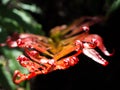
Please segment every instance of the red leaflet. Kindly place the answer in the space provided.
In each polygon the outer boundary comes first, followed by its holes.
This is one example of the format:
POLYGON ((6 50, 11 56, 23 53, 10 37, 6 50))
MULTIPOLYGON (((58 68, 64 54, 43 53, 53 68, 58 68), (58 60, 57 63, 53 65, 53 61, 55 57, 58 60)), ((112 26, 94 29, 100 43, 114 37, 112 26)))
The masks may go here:
POLYGON ((13 36, 9 36, 7 39, 5 44, 0 44, 0 46, 4 46, 7 45, 10 47, 15 48, 13 47, 18 47, 24 50, 25 54, 18 57, 17 59, 21 66, 22 66, 28 69, 30 73, 26 74, 22 74, 20 71, 16 70, 14 74, 13 79, 14 83, 18 84, 25 80, 28 80, 37 75, 42 74, 46 74, 52 71, 60 69, 64 69, 63 70, 68 68, 71 66, 73 66, 78 63, 79 60, 77 56, 81 54, 82 53, 98 63, 104 66, 105 66, 109 63, 94 49, 97 47, 107 56, 111 56, 112 54, 109 53, 106 49, 104 45, 102 37, 96 34, 90 34, 89 32, 90 28, 89 27, 93 25, 102 21, 104 19, 100 17, 81 17, 73 22, 71 25, 67 26, 68 25, 57 26, 50 31, 50 37, 41 36, 33 34, 25 33, 17 34, 16 32, 13 36))

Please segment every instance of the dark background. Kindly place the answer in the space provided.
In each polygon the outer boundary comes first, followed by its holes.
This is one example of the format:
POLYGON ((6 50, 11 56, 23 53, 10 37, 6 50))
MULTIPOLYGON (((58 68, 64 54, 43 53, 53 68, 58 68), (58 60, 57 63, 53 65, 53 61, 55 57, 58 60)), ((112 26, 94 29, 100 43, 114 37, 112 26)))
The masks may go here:
MULTIPOLYGON (((120 7, 113 12, 109 15, 109 17, 106 22, 102 25, 98 25, 93 27, 93 30, 91 30, 92 33, 96 33, 103 37, 106 48, 107 46, 108 51, 112 52, 113 48, 115 50, 115 54, 111 57, 103 56, 109 63, 109 65, 105 67, 100 65, 92 60, 86 56, 82 54, 79 57, 80 60, 78 64, 66 70, 60 71, 55 71, 46 75, 40 75, 35 78, 31 80, 31 90, 77 90, 94 89, 96 90, 101 89, 106 89, 119 90, 120 88, 120 62, 119 58, 120 54, 119 53, 120 50, 119 45, 120 47, 119 40, 119 33, 120 27, 119 29, 120 23, 119 24, 120 18, 120 7)), ((105 15, 106 11, 105 6, 103 9, 104 4, 104 0, 95 0, 96 4, 93 3, 88 0, 84 0, 82 1, 86 4, 80 4, 80 0, 77 4, 75 1, 71 0, 54 0, 50 1, 46 0, 32 0, 30 1, 36 3, 36 5, 40 6, 44 12, 43 11, 43 15, 32 14, 36 19, 37 21, 43 25, 43 29, 46 33, 48 36, 48 31, 52 28, 57 25, 67 24, 71 22, 73 20, 79 17, 84 16, 86 16, 105 15), (59 13, 61 12, 62 14, 59 13)))

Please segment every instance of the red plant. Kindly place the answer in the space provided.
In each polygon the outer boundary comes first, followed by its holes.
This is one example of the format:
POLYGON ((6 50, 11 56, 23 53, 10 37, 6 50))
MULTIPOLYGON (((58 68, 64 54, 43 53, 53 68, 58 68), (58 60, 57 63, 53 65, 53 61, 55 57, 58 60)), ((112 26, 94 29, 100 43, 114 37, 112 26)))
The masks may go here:
POLYGON ((73 66, 78 63, 79 60, 77 56, 81 54, 82 53, 89 57, 98 63, 99 63, 104 66, 106 66, 108 63, 105 59, 100 56, 100 55, 95 49, 97 46, 106 56, 110 56, 113 55, 109 53, 106 49, 103 43, 103 40, 99 35, 95 34, 90 34, 89 32, 90 26, 91 26, 102 21, 103 19, 104 18, 94 16, 96 17, 82 17, 76 20, 70 25, 65 25, 57 26, 50 31, 50 37, 47 37, 33 34, 27 33, 23 33, 17 34, 19 33, 14 33, 13 36, 9 36, 6 41, 6 43, 0 44, 0 46, 4 46, 7 45, 12 48, 17 47, 21 48, 24 50, 25 54, 18 57, 17 59, 20 64, 21 65, 29 70, 29 72, 28 74, 24 74, 17 70, 14 73, 13 79, 14 83, 18 84, 25 80, 28 80, 37 75, 42 74, 46 74, 55 70, 61 69, 63 70, 68 68, 71 66, 73 66))

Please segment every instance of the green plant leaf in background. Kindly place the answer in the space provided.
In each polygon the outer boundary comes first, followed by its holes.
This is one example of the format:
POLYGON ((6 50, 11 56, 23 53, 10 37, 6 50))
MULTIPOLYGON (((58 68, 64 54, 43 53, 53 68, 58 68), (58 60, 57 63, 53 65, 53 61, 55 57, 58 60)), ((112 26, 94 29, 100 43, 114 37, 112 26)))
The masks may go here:
POLYGON ((0 27, 6 29, 4 30, 8 30, 8 32, 16 32, 14 31, 20 32, 24 32, 24 31, 28 32, 42 35, 43 34, 42 27, 41 25, 34 20, 30 14, 25 12, 26 11, 14 9, 12 10, 6 9, 6 7, 2 6, 0 6, 1 10, 0 8, 0 14, 1 12, 0 17, 0 27), (6 12, 3 11, 5 10, 6 12))
MULTIPOLYGON (((24 88, 25 89, 29 87, 26 86, 25 88, 25 85, 28 85, 29 82, 27 82, 23 84, 19 85, 19 87, 13 83, 12 79, 14 71, 16 70, 20 70, 21 72, 26 73, 28 72, 27 69, 24 68, 20 66, 16 59, 18 56, 22 54, 22 52, 16 49, 12 49, 12 50, 8 48, 2 48, 1 51, 2 52, 4 53, 4 57, 2 56, 1 55, 0 62, 0 66, 1 64, 0 71, 0 75, 1 73, 0 79, 1 77, 0 82, 4 88, 6 88, 8 90, 16 90, 18 88, 24 88)), ((29 90, 31 89, 27 89, 29 90)))
MULTIPOLYGON (((13 34, 15 32, 22 33, 26 32, 28 33, 32 33, 42 35, 44 35, 44 31, 42 29, 42 25, 37 22, 32 16, 30 12, 35 13, 41 13, 41 9, 36 6, 33 4, 27 4, 23 3, 18 0, 1 0, 0 3, 0 43, 5 42, 6 39, 8 35, 13 34)), ((17 49, 18 48, 12 49, 5 47, 0 47, 0 89, 11 90, 19 90, 17 89, 26 90, 30 90, 30 86, 29 81, 24 82, 19 85, 15 85, 12 80, 13 75, 14 71, 18 69, 19 70, 24 73, 27 73, 27 70, 19 65, 19 64, 16 59, 18 56, 22 54, 22 51, 17 49)))
POLYGON ((0 5, 0 28, 5 29, 3 30, 8 30, 8 32, 16 32, 14 31, 21 32, 29 32, 31 33, 43 35, 45 33, 42 30, 42 25, 37 22, 28 11, 31 11, 33 13, 40 13, 42 12, 40 8, 39 8, 33 4, 31 5, 25 4, 21 2, 17 2, 17 0, 6 0, 6 2, 3 0, 2 1, 3 4, 0 5))
POLYGON ((118 9, 119 7, 120 9, 120 0, 106 0, 106 4, 108 5, 108 9, 106 13, 106 17, 109 17, 111 13, 112 13, 118 9))
MULTIPOLYGON (((10 72, 7 71, 5 67, 5 65, 4 67, 1 63, 0 66, 0 84, 2 87, 3 88, 7 90, 15 90, 16 89, 16 85, 12 82, 10 81, 12 81, 12 77, 10 73, 10 72)), ((1 59, 1 58, 0 57, 0 59, 1 59)))

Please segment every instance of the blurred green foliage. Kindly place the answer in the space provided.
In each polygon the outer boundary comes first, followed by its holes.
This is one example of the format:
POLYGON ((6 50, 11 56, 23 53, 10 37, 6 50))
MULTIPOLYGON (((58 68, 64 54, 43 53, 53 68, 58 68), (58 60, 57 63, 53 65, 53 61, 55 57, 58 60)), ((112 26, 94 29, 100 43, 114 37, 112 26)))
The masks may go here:
MULTIPOLYGON (((41 13, 41 9, 34 4, 26 4, 17 0, 1 0, 0 5, 0 43, 6 42, 5 41, 8 35, 10 35, 15 32, 22 33, 26 32, 28 33, 32 33, 42 35, 45 33, 42 30, 42 25, 38 23, 30 13, 30 12, 35 13, 41 13)), ((20 66, 18 62, 16 60, 17 57, 22 54, 22 51, 21 51, 17 49, 11 49, 7 47, 1 47, 0 50, 0 89, 11 90, 16 90, 22 88, 20 89, 26 90, 30 90, 29 82, 27 81, 19 85, 15 85, 12 81, 12 79, 14 71, 18 69, 19 70, 25 73, 27 73, 27 70, 20 66)))
MULTIPOLYGON (((37 34, 41 35, 45 35, 45 31, 42 30, 44 25, 45 28, 51 27, 50 28, 54 25, 59 24, 63 24, 76 18, 85 15, 103 15, 108 19, 111 14, 119 8, 120 8, 120 0, 1 0, 0 3, 0 43, 5 42, 7 36, 10 35, 15 32, 22 33, 24 32, 37 34), (37 15, 41 17, 35 17, 32 15, 37 15), (40 24, 41 22, 42 24, 42 25, 40 24)), ((30 90, 30 86, 29 81, 23 82, 23 83, 19 85, 15 85, 12 81, 12 77, 14 70, 18 69, 23 72, 27 74, 27 70, 19 65, 19 64, 16 60, 17 57, 22 54, 22 51, 17 49, 18 48, 13 49, 6 47, 1 47, 0 50, 0 90, 2 87, 2 90, 16 90, 21 88, 24 90, 30 90)))

